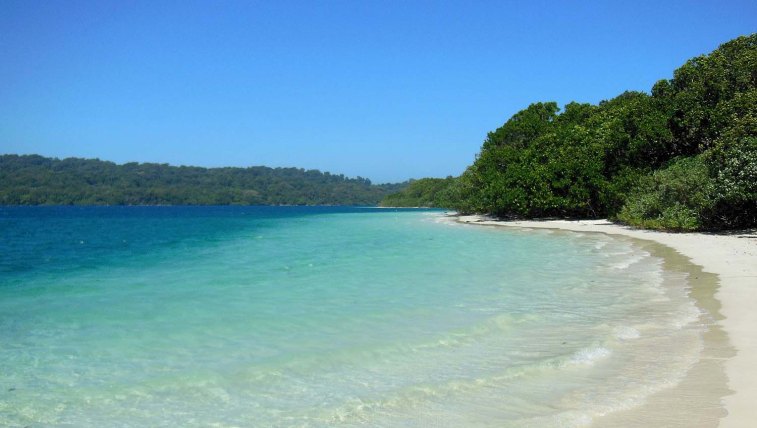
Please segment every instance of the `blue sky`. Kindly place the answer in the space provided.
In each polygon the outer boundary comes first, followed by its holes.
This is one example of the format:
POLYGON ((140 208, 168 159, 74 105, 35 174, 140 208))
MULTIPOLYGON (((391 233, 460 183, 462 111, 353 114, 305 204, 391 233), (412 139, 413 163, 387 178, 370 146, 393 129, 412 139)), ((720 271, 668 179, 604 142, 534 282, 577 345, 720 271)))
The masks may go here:
POLYGON ((487 132, 496 128, 531 102, 555 100, 562 105, 571 101, 596 103, 630 89, 648 91, 657 79, 671 77, 672 71, 693 56, 707 53, 729 39, 757 31, 757 1, 606 2, 572 1, 233 1, 4 1, 0 2, 0 153, 33 153, 58 157, 95 157, 120 163, 132 161, 208 166, 293 166, 371 178, 375 182, 401 181, 413 177, 457 175, 472 162, 487 132))

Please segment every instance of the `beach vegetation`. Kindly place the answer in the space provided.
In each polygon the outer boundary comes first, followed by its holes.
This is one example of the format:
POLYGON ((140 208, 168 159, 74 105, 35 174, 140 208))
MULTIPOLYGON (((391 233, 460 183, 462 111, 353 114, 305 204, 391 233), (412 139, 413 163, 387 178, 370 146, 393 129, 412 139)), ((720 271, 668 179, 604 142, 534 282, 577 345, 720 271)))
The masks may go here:
POLYGON ((425 178, 417 180, 411 180, 405 188, 398 192, 388 195, 381 200, 380 205, 384 207, 442 207, 446 205, 445 192, 450 185, 454 182, 454 178, 450 176, 446 178, 425 178))
POLYGON ((628 198, 617 217, 622 221, 631 225, 646 228, 679 231, 690 231, 700 229, 707 224, 712 216, 715 203, 715 181, 711 178, 707 165, 702 156, 695 156, 674 161, 671 165, 643 177, 628 198))
POLYGON ((556 102, 537 102, 516 113, 500 127, 488 133, 474 162, 439 194, 441 203, 462 213, 483 213, 505 218, 566 217, 608 217, 634 226, 679 231, 757 226, 757 33, 729 41, 710 54, 693 58, 674 71, 672 79, 662 79, 652 87, 650 93, 629 91, 595 105, 572 102, 560 109, 556 102))

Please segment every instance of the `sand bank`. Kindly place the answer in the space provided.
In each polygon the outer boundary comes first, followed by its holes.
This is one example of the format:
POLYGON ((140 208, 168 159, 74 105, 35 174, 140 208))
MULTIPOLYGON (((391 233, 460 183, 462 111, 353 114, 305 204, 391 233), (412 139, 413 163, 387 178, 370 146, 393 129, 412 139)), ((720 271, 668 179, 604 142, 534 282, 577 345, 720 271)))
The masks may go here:
POLYGON ((721 303, 720 313, 725 317, 720 322, 737 354, 725 362, 725 371, 728 378, 728 386, 733 393, 722 398, 727 414, 721 421, 719 426, 728 428, 753 427, 757 420, 757 233, 714 234, 694 233, 668 233, 633 229, 603 220, 500 221, 481 216, 459 216, 458 221, 465 223, 513 227, 554 229, 585 232, 597 232, 653 241, 671 248, 689 259, 695 264, 701 266, 703 271, 717 275, 720 285, 715 296, 721 303))

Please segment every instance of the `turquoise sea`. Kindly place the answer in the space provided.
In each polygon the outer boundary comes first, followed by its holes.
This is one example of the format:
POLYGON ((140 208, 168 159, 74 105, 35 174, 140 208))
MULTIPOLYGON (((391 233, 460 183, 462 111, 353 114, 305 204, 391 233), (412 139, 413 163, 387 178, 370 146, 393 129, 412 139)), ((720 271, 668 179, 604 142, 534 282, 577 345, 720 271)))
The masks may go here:
POLYGON ((663 270, 663 260, 631 241, 603 235, 513 230, 460 225, 447 219, 442 211, 319 207, 0 207, 0 427, 200 427, 463 426, 542 427, 585 426, 603 415, 639 406, 653 394, 677 384, 700 358, 708 318, 693 302, 684 273, 663 270))

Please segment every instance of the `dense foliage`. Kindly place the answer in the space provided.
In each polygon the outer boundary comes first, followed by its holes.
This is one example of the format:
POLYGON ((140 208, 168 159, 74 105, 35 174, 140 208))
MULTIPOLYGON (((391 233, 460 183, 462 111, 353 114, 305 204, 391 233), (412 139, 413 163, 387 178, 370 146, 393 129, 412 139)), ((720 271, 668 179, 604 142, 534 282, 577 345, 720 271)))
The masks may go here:
POLYGON ((412 180, 404 189, 399 192, 388 195, 381 201, 380 205, 386 207, 441 207, 445 206, 446 202, 442 197, 447 189, 454 181, 453 177, 447 177, 446 179, 434 178, 425 178, 417 180, 412 180))
POLYGON ((386 194, 400 190, 403 184, 372 185, 370 180, 359 177, 354 179, 313 170, 259 167, 241 168, 223 168, 177 167, 164 164, 132 163, 121 165, 99 160, 71 158, 60 160, 34 155, 2 155, 0 159, 0 204, 7 205, 70 204, 93 205, 148 205, 171 204, 214 205, 242 204, 247 205, 376 205, 386 194))
POLYGON ((570 103, 561 112, 555 102, 536 103, 517 113, 500 128, 489 133, 475 162, 440 196, 447 206, 465 213, 486 213, 504 217, 612 217, 636 226, 676 230, 689 230, 757 226, 757 34, 738 38, 724 44, 711 54, 694 58, 675 71, 672 79, 657 82, 650 93, 627 92, 597 105, 570 103))

